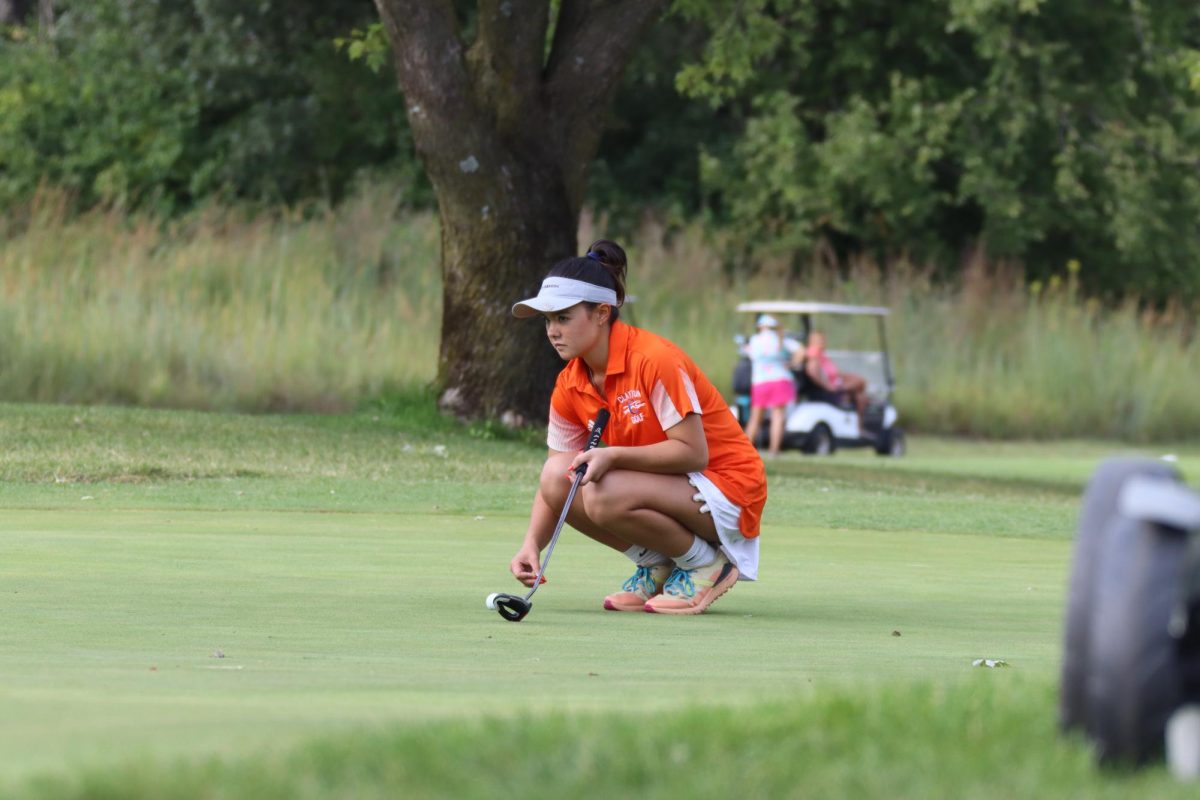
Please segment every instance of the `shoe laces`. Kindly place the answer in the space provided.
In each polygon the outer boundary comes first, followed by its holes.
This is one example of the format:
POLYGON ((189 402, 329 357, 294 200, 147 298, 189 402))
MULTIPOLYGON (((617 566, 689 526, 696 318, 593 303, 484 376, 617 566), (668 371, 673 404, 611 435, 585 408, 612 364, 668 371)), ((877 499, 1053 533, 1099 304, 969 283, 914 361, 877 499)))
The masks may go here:
POLYGON ((675 596, 680 596, 690 598, 694 596, 695 592, 695 586, 691 576, 692 571, 676 567, 672 572, 664 586, 664 593, 675 596))
POLYGON ((647 594, 652 595, 656 592, 657 587, 653 576, 652 567, 646 566, 638 566, 634 574, 624 584, 622 589, 627 592, 636 592, 642 587, 647 594))

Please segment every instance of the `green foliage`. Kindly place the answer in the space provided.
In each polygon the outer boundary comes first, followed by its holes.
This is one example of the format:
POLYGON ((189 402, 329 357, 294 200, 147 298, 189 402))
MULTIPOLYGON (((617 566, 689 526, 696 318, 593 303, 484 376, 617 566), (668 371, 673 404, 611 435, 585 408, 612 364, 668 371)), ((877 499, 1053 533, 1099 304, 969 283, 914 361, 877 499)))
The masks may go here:
POLYGON ((334 38, 334 44, 340 51, 344 51, 351 61, 363 61, 373 72, 380 73, 387 63, 389 54, 389 47, 381 23, 374 23, 362 29, 356 28, 346 37, 334 38))
POLYGON ((715 115, 709 105, 683 96, 675 88, 675 74, 703 44, 706 34, 700 26, 670 17, 647 31, 645 42, 635 52, 611 107, 598 122, 605 130, 596 160, 592 164, 588 194, 589 204, 607 217, 606 235, 623 235, 635 232, 650 210, 680 226, 696 216, 702 205, 699 155, 704 147, 728 147, 740 130, 739 118, 728 115, 715 115))
POLYGON ((0 40, 0 205, 30 196, 41 183, 75 190, 83 208, 96 203, 186 208, 201 199, 221 195, 279 202, 314 196, 338 198, 364 168, 393 169, 408 183, 420 185, 395 80, 347 60, 333 45, 335 36, 373 18, 373 8, 367 0, 335 6, 267 0, 248 4, 234 0, 159 0, 135 5, 119 0, 65 0, 53 36, 41 42, 26 36, 0 40))
POLYGON ((1043 3, 1036 0, 944 0, 915 3, 857 0, 821 4, 806 0, 710 3, 678 0, 676 10, 713 31, 702 60, 681 70, 679 88, 706 103, 746 109, 746 127, 732 148, 706 148, 702 178, 713 205, 736 232, 735 250, 753 259, 772 254, 805 263, 819 244, 832 244, 838 253, 865 252, 881 260, 901 253, 954 270, 964 249, 980 242, 992 258, 1020 260, 1033 277, 1045 277, 1072 258, 1084 263, 1083 279, 1089 291, 1134 292, 1159 300, 1182 294, 1200 298, 1200 95, 1192 89, 1200 31, 1200 10, 1166 0, 1043 3))

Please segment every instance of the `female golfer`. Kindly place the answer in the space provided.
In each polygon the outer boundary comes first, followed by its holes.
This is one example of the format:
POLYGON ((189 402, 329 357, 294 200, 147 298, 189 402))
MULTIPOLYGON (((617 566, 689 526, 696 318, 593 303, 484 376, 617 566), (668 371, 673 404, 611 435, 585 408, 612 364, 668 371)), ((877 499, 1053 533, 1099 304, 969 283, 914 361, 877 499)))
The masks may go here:
POLYGON ((553 265, 536 296, 513 305, 516 317, 544 316, 549 342, 567 364, 559 375, 550 400, 547 459, 533 503, 528 531, 509 568, 518 580, 531 587, 539 569, 541 551, 549 542, 578 464, 589 464, 567 518, 572 527, 631 559, 637 568, 620 590, 603 599, 606 610, 699 615, 739 579, 757 579, 759 520, 767 497, 763 463, 716 388, 681 349, 665 339, 619 321, 627 258, 619 245, 602 239, 591 246, 585 257, 568 258, 553 265), (612 414, 601 440, 608 446, 583 452, 588 424, 602 407, 612 414))

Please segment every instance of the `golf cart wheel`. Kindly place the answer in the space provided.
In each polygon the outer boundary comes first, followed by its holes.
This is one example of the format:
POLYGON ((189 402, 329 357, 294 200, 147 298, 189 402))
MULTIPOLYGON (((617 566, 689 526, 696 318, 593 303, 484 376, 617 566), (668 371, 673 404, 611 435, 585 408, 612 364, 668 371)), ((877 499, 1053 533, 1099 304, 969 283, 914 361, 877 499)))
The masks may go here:
POLYGON ((810 432, 805 439, 801 449, 805 453, 825 456, 832 455, 836 448, 836 443, 829 427, 823 423, 818 423, 810 432))
POLYGON ((1166 723, 1181 700, 1181 671, 1179 642, 1170 631, 1171 617, 1182 598, 1187 541, 1185 532, 1147 521, 1117 517, 1105 542, 1096 578, 1102 591, 1097 592, 1091 614, 1091 630, 1086 687, 1086 730, 1095 743, 1099 761, 1106 764, 1143 764, 1164 753, 1166 723))
POLYGON ((1064 648, 1060 679, 1059 724, 1063 731, 1086 729, 1086 709, 1085 696, 1088 673, 1087 666, 1091 635, 1091 614, 1096 601, 1096 577, 1101 556, 1112 524, 1119 516, 1117 501, 1122 487, 1128 479, 1135 476, 1156 477, 1178 480, 1178 473, 1167 464, 1155 460, 1122 458, 1109 460, 1100 465, 1091 478, 1084 493, 1072 558, 1072 566, 1069 581, 1064 630, 1064 648))
POLYGON ((899 426, 894 426, 881 432, 880 436, 875 446, 876 452, 880 455, 894 457, 900 457, 906 454, 906 442, 903 430, 899 426))

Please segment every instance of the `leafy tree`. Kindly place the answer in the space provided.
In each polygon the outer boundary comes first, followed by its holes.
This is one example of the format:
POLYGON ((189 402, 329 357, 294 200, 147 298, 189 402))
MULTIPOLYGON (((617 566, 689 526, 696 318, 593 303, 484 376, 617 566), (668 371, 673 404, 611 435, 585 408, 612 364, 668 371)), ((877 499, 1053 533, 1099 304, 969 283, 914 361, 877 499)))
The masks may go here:
POLYGON ((1033 277, 1061 270, 1070 259, 1083 262, 1082 279, 1095 291, 1135 291, 1159 298, 1200 291, 1200 96, 1191 88, 1200 42, 1200 6, 1168 0, 930 0, 913 4, 880 0, 676 0, 679 11, 714 31, 703 58, 680 73, 681 89, 716 106, 748 109, 745 130, 733 148, 706 150, 702 176, 711 198, 737 232, 744 254, 790 257, 802 265, 819 241, 885 258, 904 255, 952 266, 964 250, 980 243, 992 257, 1023 261, 1033 277))
POLYGON ((178 208, 215 195, 285 203, 315 195, 336 199, 361 169, 411 162, 401 99, 393 82, 349 62, 335 50, 332 39, 374 18, 370 0, 339 4, 266 0, 248 4, 237 0, 151 0, 135 4, 119 0, 62 0, 54 33, 39 38, 18 29, 0 39, 0 204, 25 197, 43 181, 75 189, 83 206, 99 202, 178 208))
POLYGON ((591 170, 586 204, 606 217, 608 232, 623 236, 632 232, 652 214, 670 227, 690 220, 703 211, 700 171, 700 153, 729 150, 744 126, 742 109, 732 103, 714 113, 707 102, 687 97, 676 89, 676 74, 703 49, 709 33, 701 26, 671 14, 651 28, 633 57, 605 121, 605 131, 591 170))

